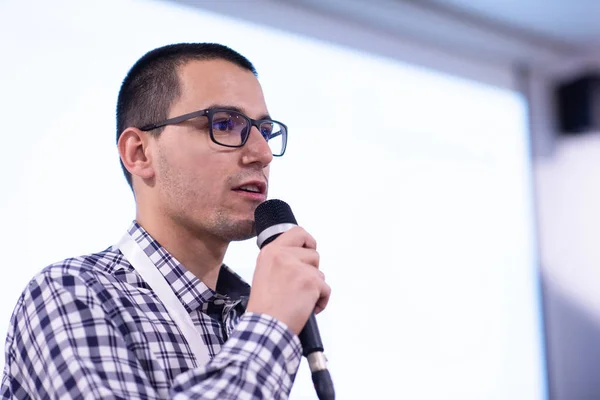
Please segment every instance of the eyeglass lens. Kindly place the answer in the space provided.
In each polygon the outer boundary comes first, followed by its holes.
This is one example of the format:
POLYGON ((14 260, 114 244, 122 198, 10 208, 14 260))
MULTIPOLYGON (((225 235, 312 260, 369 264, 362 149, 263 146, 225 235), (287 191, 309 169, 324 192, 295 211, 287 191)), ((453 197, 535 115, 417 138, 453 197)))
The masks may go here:
MULTIPOLYGON (((218 111, 213 114, 212 121, 212 131, 214 140, 220 144, 228 146, 239 146, 246 141, 250 131, 249 121, 242 114, 232 111, 218 111)), ((283 154, 285 143, 285 130, 281 125, 273 121, 261 122, 259 131, 268 143, 274 156, 283 154)))

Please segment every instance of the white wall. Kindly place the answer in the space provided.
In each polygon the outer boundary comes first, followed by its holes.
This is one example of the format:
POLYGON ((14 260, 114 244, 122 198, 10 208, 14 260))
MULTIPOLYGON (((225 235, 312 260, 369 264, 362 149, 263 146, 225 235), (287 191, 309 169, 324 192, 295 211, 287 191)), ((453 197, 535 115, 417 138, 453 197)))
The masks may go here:
POLYGON ((600 248, 597 243, 600 236, 600 133, 589 133, 585 135, 557 137, 556 114, 551 101, 553 87, 559 80, 575 76, 589 66, 599 65, 595 57, 589 56, 567 60, 552 71, 534 74, 534 83, 538 88, 538 96, 533 99, 538 123, 532 130, 541 146, 535 162, 535 178, 536 184, 541 266, 544 289, 544 308, 547 340, 548 368, 551 398, 558 400, 585 400, 597 397, 600 387, 596 372, 600 367, 600 297, 597 292, 600 285, 600 248))
POLYGON ((600 133, 575 137, 558 139, 554 156, 549 159, 541 159, 536 164, 536 171, 541 232, 543 233, 541 244, 542 261, 546 278, 563 291, 564 295, 577 302, 583 309, 600 322, 600 248, 598 244, 600 236, 600 161, 600 133))
MULTIPOLYGON (((323 268, 334 291, 330 307, 319 319, 339 398, 502 399, 510 398, 543 399, 545 392, 530 175, 525 102, 511 89, 511 71, 499 66, 481 65, 409 44, 387 41, 395 56, 453 68, 463 65, 476 75, 486 73, 489 80, 501 82, 502 89, 320 42, 172 4, 129 0, 80 3, 72 0, 41 1, 34 6, 13 0, 0 3, 0 52, 13 55, 14 63, 0 63, 0 107, 10 115, 3 127, 0 165, 5 191, 0 200, 0 240, 5 250, 3 261, 10 273, 0 284, 3 300, 0 318, 6 321, 17 296, 31 275, 52 261, 104 248, 117 240, 133 216, 133 200, 120 171, 114 141, 114 106, 119 85, 130 65, 147 50, 166 43, 195 40, 225 42, 249 57, 257 66, 272 114, 290 125, 289 153, 273 164, 271 196, 290 202, 300 222, 319 239, 323 268)), ((249 280, 257 250, 252 241, 234 246, 226 261, 249 280)), ((304 364, 293 392, 294 399, 315 397, 304 364)))
POLYGON ((546 330, 548 347, 550 388, 554 400, 583 400, 596 398, 600 390, 597 372, 600 367, 600 297, 598 289, 600 285, 600 247, 597 242, 600 237, 600 140, 600 133, 588 136, 560 139, 556 144, 555 153, 552 158, 541 160, 536 163, 539 219, 541 236, 541 256, 544 285, 546 330))
POLYGON ((529 94, 534 165, 534 175, 541 275, 543 287, 550 398, 554 400, 585 400, 597 398, 600 388, 597 372, 600 367, 600 298, 598 290, 600 286, 600 248, 597 244, 600 236, 600 133, 592 133, 576 136, 558 136, 556 111, 553 92, 557 83, 575 77, 588 68, 600 68, 600 55, 585 54, 578 57, 567 58, 558 63, 535 69, 531 72, 525 85, 529 94))

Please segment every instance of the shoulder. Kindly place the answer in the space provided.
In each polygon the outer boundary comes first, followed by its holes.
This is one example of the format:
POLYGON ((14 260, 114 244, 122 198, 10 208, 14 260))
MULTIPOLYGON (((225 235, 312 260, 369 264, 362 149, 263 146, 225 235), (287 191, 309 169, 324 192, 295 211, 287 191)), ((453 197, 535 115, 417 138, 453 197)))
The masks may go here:
POLYGON ((113 280, 121 273, 131 272, 131 266, 119 251, 111 247, 103 251, 91 254, 68 258, 52 264, 42 269, 39 273, 35 275, 30 284, 34 284, 49 279, 55 280, 65 278, 69 280, 73 278, 84 282, 89 279, 109 280, 113 280))
POLYGON ((101 252, 65 259, 45 267, 30 280, 21 297, 21 302, 38 298, 60 298, 59 293, 66 292, 75 298, 83 300, 90 305, 114 292, 118 292, 123 286, 140 285, 141 281, 128 262, 119 251, 111 247, 101 252))

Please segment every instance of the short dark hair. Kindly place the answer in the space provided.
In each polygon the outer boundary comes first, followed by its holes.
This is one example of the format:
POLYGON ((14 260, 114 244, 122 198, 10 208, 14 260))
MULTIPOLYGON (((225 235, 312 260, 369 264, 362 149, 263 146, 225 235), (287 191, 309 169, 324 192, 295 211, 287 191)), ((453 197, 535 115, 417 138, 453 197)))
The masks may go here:
MULTIPOLYGON (((179 76, 179 69, 190 61, 199 61, 221 59, 232 63, 257 75, 255 68, 249 60, 237 52, 226 46, 214 43, 180 43, 165 46, 151 50, 139 59, 128 72, 121 86, 118 96, 116 114, 117 130, 116 135, 117 143, 124 129, 131 127, 138 127, 166 119, 171 105, 181 95, 181 88, 179 76)), ((121 166, 128 183, 132 189, 132 176, 121 161, 121 166)), ((150 133, 157 135, 161 132, 162 127, 150 133)))

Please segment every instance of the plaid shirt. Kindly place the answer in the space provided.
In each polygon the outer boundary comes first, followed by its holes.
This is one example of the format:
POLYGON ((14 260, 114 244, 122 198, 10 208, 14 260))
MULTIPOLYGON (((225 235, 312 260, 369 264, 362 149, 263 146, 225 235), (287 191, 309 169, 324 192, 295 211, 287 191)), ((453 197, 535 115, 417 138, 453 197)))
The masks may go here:
POLYGON ((134 222, 128 233, 138 242, 167 281, 189 314, 209 351, 211 360, 207 365, 198 366, 185 338, 156 295, 118 250, 112 247, 100 253, 65 260, 45 268, 29 284, 19 299, 11 319, 6 342, 6 360, 1 389, 2 399, 57 398, 150 399, 176 398, 227 399, 284 399, 288 397, 301 357, 301 346, 298 338, 282 323, 266 315, 244 312, 250 288, 241 278, 224 265, 220 270, 216 291, 211 290, 183 266, 153 239, 141 226, 134 222))

